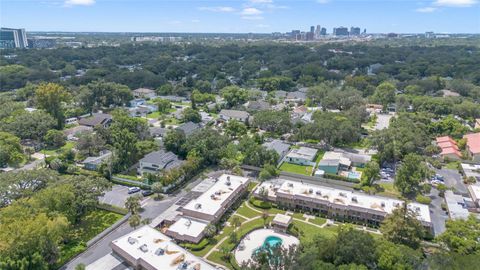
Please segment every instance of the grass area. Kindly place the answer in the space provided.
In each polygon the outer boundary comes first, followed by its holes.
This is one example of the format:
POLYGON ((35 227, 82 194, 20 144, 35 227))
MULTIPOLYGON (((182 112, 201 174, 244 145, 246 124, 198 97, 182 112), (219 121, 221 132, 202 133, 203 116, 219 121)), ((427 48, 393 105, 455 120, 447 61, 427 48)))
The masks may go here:
POLYGON ((293 213, 292 217, 295 218, 303 220, 307 220, 303 217, 304 214, 303 213, 299 213, 295 212, 296 213, 293 213))
POLYGON ((387 183, 383 182, 378 185, 384 190, 382 191, 377 193, 377 195, 390 197, 397 198, 401 197, 401 196, 400 192, 396 189, 393 183, 387 183))
POLYGON ((139 178, 136 176, 125 174, 114 174, 113 176, 126 179, 135 181, 142 182, 143 184, 143 179, 139 178))
POLYGON ((324 218, 319 217, 315 217, 315 219, 310 219, 309 222, 310 222, 317 225, 324 225, 322 224, 326 223, 326 219, 324 218))
POLYGON ((305 166, 283 162, 279 169, 282 171, 284 171, 299 174, 310 176, 311 176, 313 168, 312 166, 305 166))
POLYGON ((318 165, 318 164, 321 160, 323 157, 325 153, 325 151, 323 150, 319 150, 317 154, 315 162, 317 167, 318 165))
MULTIPOLYGON (((224 266, 228 269, 231 269, 231 265, 230 267, 229 264, 223 260, 222 255, 222 253, 218 251, 214 251, 206 258, 211 261, 224 266)), ((234 256, 232 253, 231 256, 234 256)))
POLYGON ((157 119, 163 114, 157 111, 156 111, 148 114, 147 115, 146 117, 152 119, 157 119))
POLYGON ((237 210, 237 212, 238 214, 248 218, 252 218, 257 216, 261 214, 251 209, 245 205, 245 201, 237 210))
POLYGON ((66 150, 71 150, 75 147, 76 143, 72 141, 67 141, 65 145, 61 147, 56 149, 42 150, 41 151, 42 154, 45 154, 51 156, 55 156, 61 153, 66 150))
POLYGON ((315 226, 313 226, 304 222, 293 220, 292 223, 301 232, 299 237, 301 242, 305 242, 309 241, 313 239, 314 235, 321 235, 327 238, 330 238, 334 237, 337 233, 337 226, 328 226, 324 228, 319 228, 315 226))
POLYGON ((254 182, 250 182, 248 185, 247 190, 249 193, 253 191, 254 189, 258 184, 259 183, 254 182))
POLYGON ((86 249, 86 243, 101 232, 103 231, 119 220, 122 216, 122 215, 104 210, 96 209, 84 216, 79 224, 75 226, 69 236, 70 241, 66 244, 62 246, 61 245, 58 265, 62 265, 70 259, 86 249))
POLYGON ((450 162, 445 165, 444 168, 448 169, 457 170, 458 170, 460 163, 459 161, 452 161, 454 162, 450 162))

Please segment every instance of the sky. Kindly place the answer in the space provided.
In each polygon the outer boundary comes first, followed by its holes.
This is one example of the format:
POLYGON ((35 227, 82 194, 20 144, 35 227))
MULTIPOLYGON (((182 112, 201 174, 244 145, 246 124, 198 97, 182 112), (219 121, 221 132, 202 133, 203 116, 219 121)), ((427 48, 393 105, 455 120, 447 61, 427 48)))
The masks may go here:
POLYGON ((367 33, 423 33, 427 31, 433 31, 437 33, 480 33, 480 0, 327 0, 230 0, 226 1, 206 0, 0 0, 0 26, 5 27, 24 28, 28 31, 71 31, 102 32, 186 32, 209 33, 259 33, 286 32, 296 29, 308 32, 310 25, 322 25, 330 34, 334 27, 343 26, 347 27, 356 26, 367 29, 367 33))

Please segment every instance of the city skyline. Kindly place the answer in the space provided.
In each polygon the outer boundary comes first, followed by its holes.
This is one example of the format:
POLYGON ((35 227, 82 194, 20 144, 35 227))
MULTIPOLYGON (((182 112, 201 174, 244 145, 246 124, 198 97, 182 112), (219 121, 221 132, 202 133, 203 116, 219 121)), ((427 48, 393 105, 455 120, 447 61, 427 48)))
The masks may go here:
POLYGON ((480 33, 480 3, 476 0, 380 1, 355 1, 327 0, 307 1, 255 0, 233 1, 139 1, 77 0, 17 1, 7 0, 2 2, 0 14, 2 27, 24 28, 28 31, 100 32, 180 32, 203 33, 257 33, 288 32, 294 29, 308 32, 311 26, 322 25, 331 35, 333 28, 342 26, 346 27, 357 26, 369 33, 423 33, 429 31, 440 33, 480 33))

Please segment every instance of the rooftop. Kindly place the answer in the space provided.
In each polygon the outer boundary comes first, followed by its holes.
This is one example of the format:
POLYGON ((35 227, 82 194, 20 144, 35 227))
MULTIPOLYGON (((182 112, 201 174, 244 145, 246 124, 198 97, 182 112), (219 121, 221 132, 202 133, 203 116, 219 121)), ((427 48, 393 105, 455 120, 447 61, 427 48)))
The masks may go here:
POLYGON ((281 157, 284 153, 286 151, 290 148, 290 145, 283 142, 283 141, 275 139, 270 142, 266 142, 262 145, 265 147, 270 150, 272 150, 276 151, 279 155, 281 157))
POLYGON ((247 182, 249 178, 232 175, 223 174, 219 177, 217 182, 213 184, 210 188, 196 199, 193 200, 183 207, 183 209, 206 214, 211 215, 215 215, 223 206, 228 199, 243 185, 247 182))
POLYGON ((181 124, 181 125, 177 127, 177 129, 182 131, 186 136, 188 136, 195 132, 197 130, 201 128, 201 126, 197 123, 196 123, 189 121, 189 122, 181 124))
POLYGON ((137 264, 141 265, 145 264, 159 270, 195 269, 207 270, 215 268, 187 251, 173 242, 170 238, 150 226, 144 226, 136 230, 115 240, 111 244, 113 249, 119 249, 130 257, 135 260, 137 264), (187 264, 185 268, 179 268, 183 263, 187 264))
POLYGON ((80 125, 89 126, 93 127, 97 125, 103 124, 107 121, 109 121, 112 119, 112 115, 108 114, 100 113, 96 113, 92 115, 92 116, 80 119, 79 122, 80 125))
POLYGON ((468 218, 469 214, 468 210, 464 207, 465 202, 464 201, 462 196, 454 194, 451 190, 447 190, 445 193, 445 199, 447 206, 450 218, 453 219, 464 219, 468 218))
POLYGON ((276 214, 273 220, 273 223, 279 224, 283 224, 288 226, 288 223, 289 225, 293 217, 286 215, 280 214, 276 214))
POLYGON ((473 153, 474 154, 480 154, 480 131, 479 133, 475 133, 464 135, 464 139, 465 137, 467 140, 467 144, 469 151, 473 153))
POLYGON ((151 89, 145 88, 140 88, 133 90, 133 91, 137 93, 142 93, 146 94, 155 93, 155 91, 151 89))
POLYGON ((209 223, 189 218, 183 217, 180 218, 180 219, 173 224, 168 228, 168 231, 174 232, 180 235, 187 235, 193 237, 197 237, 204 231, 208 224, 209 223))
POLYGON ((232 118, 247 118, 249 117, 249 113, 245 111, 235 110, 228 110, 222 109, 219 114, 222 115, 232 118))
POLYGON ((313 161, 318 151, 317 149, 306 147, 301 147, 297 149, 292 149, 288 155, 286 156, 293 158, 299 158, 308 160, 313 161))
POLYGON ((163 150, 158 151, 152 152, 143 157, 140 161, 140 162, 156 164, 159 165, 160 170, 161 169, 166 169, 170 168, 175 167, 181 164, 182 161, 178 159, 178 158, 174 153, 170 152, 166 152, 163 150))
MULTIPOLYGON (((274 197, 278 194, 285 194, 292 195, 309 199, 315 199, 325 201, 327 201, 332 204, 356 207, 387 213, 391 213, 394 209, 403 204, 401 200, 394 199, 386 197, 367 195, 363 193, 310 184, 297 182, 288 180, 279 179, 274 181, 267 181, 263 183, 254 192, 258 193, 261 187, 267 188, 269 191, 269 197, 274 197)), ((422 221, 430 223, 431 219, 428 205, 417 203, 409 203, 408 207, 417 213, 417 218, 422 221)))

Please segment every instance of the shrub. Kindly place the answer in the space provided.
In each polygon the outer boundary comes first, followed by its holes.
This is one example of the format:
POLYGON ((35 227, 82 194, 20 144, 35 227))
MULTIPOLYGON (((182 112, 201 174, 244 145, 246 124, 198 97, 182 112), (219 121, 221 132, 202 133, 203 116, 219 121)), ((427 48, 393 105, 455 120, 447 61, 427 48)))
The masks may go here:
POLYGON ((208 239, 205 238, 200 241, 200 242, 196 244, 192 243, 188 243, 182 244, 183 247, 193 251, 199 251, 204 249, 210 243, 208 239))
POLYGON ((358 179, 352 179, 342 176, 333 174, 325 173, 324 176, 326 178, 336 180, 350 182, 354 183, 358 183, 361 181, 358 179))
POLYGON ((417 195, 416 197, 416 201, 423 204, 427 204, 427 205, 431 203, 432 200, 429 197, 421 195, 417 195))
POLYGON ((258 208, 265 209, 270 209, 272 206, 270 202, 266 202, 256 199, 253 197, 251 197, 250 202, 252 205, 258 208))

